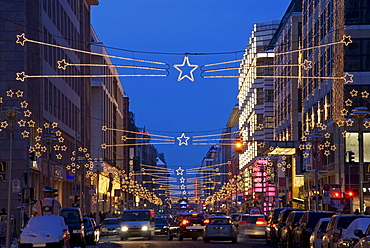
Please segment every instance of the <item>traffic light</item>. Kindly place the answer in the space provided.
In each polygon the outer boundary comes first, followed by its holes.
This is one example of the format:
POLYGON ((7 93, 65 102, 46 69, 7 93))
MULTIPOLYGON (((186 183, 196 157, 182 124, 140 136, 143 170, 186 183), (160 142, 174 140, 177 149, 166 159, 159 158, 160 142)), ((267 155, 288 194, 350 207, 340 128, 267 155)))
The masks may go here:
POLYGON ((346 197, 349 198, 353 198, 355 194, 354 193, 352 190, 348 190, 345 194, 346 197))
POLYGON ((237 140, 234 142, 235 152, 240 154, 243 153, 243 144, 241 140, 237 140))
POLYGON ((341 193, 338 191, 334 191, 332 194, 333 197, 336 198, 341 197, 341 193))
POLYGON ((71 205, 74 207, 78 207, 79 206, 80 196, 79 195, 75 195, 74 198, 74 203, 71 205))
POLYGON ((25 188, 23 188, 19 191, 18 196, 18 201, 22 202, 23 204, 25 200, 25 188))
POLYGON ((36 161, 36 159, 35 152, 29 152, 29 159, 32 161, 36 161))
POLYGON ((140 171, 141 169, 139 157, 135 157, 133 160, 133 170, 136 171, 140 171))
POLYGON ((348 151, 348 159, 349 163, 353 163, 355 159, 355 153, 352 151, 348 151))

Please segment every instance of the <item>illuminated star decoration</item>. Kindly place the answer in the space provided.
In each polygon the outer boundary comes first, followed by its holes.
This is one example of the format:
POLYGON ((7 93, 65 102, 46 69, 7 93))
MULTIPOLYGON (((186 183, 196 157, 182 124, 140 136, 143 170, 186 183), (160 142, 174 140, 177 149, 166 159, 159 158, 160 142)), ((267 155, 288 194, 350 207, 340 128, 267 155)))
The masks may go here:
POLYGON ((198 65, 192 65, 190 64, 188 56, 185 56, 182 64, 174 65, 174 68, 178 70, 180 73, 178 77, 178 81, 180 81, 185 78, 187 78, 191 81, 193 82, 194 81, 193 72, 194 71, 198 68, 198 65), (183 71, 178 67, 192 67, 194 68, 189 71, 190 76, 186 74, 184 75, 183 76, 183 71), (186 66, 185 64, 186 62, 186 66))
POLYGON ((184 170, 180 167, 177 169, 176 170, 177 175, 183 175, 184 170))
POLYGON ((181 184, 185 183, 185 178, 183 177, 180 178, 180 183, 183 183, 181 184))
POLYGON ((188 141, 190 137, 186 137, 185 134, 186 133, 181 133, 183 134, 179 137, 176 138, 179 140, 179 146, 183 145, 183 144, 187 146, 188 145, 188 141))

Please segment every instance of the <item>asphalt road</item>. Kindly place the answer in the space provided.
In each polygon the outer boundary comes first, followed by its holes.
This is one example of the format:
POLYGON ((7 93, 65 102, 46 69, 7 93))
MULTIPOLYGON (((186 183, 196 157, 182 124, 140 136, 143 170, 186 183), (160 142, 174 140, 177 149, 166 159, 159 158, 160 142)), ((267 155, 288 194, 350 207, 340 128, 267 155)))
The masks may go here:
MULTIPOLYGON (((230 247, 235 248, 243 247, 252 248, 267 248, 272 246, 265 245, 265 239, 252 239, 242 235, 238 235, 238 243, 234 244, 228 241, 212 241, 209 243, 204 243, 200 237, 197 241, 193 241, 190 239, 184 239, 184 241, 167 241, 165 236, 156 236, 153 240, 149 240, 141 238, 131 238, 125 241, 120 241, 119 236, 101 237, 100 243, 95 247, 104 248, 116 248, 120 247, 131 248, 174 248, 172 247, 181 248, 209 248, 213 247, 220 248, 226 248, 230 247)), ((95 246, 88 246, 91 248, 95 246)))

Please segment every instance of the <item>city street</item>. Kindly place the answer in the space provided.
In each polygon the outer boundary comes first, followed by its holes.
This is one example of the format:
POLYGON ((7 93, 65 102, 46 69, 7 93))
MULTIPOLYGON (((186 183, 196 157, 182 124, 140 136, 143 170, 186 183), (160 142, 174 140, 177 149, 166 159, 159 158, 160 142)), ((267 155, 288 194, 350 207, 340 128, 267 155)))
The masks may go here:
MULTIPOLYGON (((156 236, 153 240, 149 240, 141 238, 131 238, 125 241, 120 241, 119 237, 115 236, 107 237, 102 237, 97 247, 106 248, 116 247, 135 248, 174 248, 172 247, 181 248, 190 248, 203 247, 201 248, 216 247, 222 248, 233 247, 237 248, 239 247, 264 248, 271 247, 265 244, 265 239, 252 239, 239 235, 238 238, 238 243, 234 244, 228 241, 212 241, 206 244, 200 238, 196 241, 192 241, 191 239, 184 239, 184 241, 167 241, 165 236, 156 236)), ((89 246, 89 248, 95 247, 93 246, 89 246)))

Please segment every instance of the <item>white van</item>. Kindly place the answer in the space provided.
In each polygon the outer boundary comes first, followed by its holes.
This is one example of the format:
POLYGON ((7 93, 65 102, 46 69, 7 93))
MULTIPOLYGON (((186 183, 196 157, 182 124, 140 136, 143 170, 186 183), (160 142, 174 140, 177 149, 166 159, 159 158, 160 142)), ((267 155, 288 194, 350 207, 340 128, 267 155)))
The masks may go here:
POLYGON ((154 212, 153 210, 145 209, 138 209, 136 210, 124 210, 122 216, 120 217, 121 223, 120 239, 125 240, 130 237, 144 237, 152 240, 155 235, 154 212))

